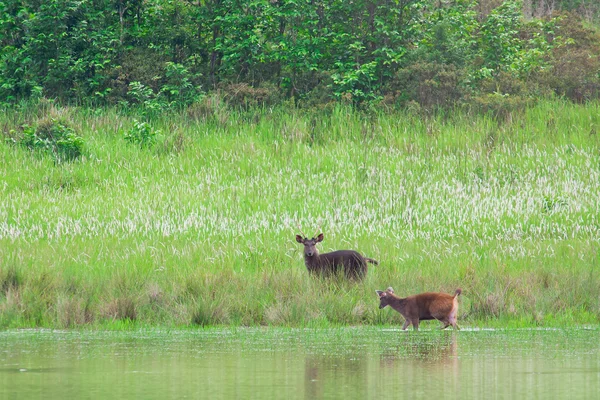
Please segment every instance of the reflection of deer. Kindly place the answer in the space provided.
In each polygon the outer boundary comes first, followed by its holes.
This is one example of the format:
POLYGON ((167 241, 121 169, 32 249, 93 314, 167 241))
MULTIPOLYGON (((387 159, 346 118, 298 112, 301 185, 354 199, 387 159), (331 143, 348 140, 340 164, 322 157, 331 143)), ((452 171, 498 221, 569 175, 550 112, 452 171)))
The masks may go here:
POLYGON ((458 334, 454 331, 452 332, 446 332, 442 335, 429 335, 425 337, 418 335, 401 335, 399 343, 393 348, 389 348, 380 355, 380 366, 382 370, 391 371, 390 374, 395 376, 399 369, 407 368, 407 366, 418 368, 426 368, 431 371, 439 367, 444 369, 448 366, 454 367, 456 373, 459 366, 458 359, 458 334))
POLYGON ((394 294, 394 290, 390 287, 385 292, 377 290, 380 301, 380 310, 389 305, 401 314, 406 320, 402 329, 404 330, 412 323, 415 330, 418 330, 420 320, 429 320, 436 319, 440 321, 444 324, 443 329, 451 325, 456 329, 459 329, 456 321, 458 308, 458 302, 457 297, 462 293, 461 289, 456 290, 454 296, 443 293, 433 293, 429 292, 402 298, 394 294))
POLYGON ((303 235, 296 235, 296 241, 304 245, 304 254, 305 264, 309 272, 325 276, 335 275, 342 267, 344 272, 345 277, 351 279, 361 279, 366 275, 367 269, 367 263, 379 264, 376 260, 362 256, 361 254, 353 250, 341 250, 328 253, 320 254, 316 248, 316 244, 323 241, 324 236, 322 232, 315 238, 309 239, 303 235))

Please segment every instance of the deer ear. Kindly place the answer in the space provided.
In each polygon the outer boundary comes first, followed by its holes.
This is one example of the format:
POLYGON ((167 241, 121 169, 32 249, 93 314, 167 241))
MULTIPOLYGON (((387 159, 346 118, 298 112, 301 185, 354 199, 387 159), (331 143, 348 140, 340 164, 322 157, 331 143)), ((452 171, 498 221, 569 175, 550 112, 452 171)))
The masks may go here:
POLYGON ((303 240, 302 236, 298 235, 296 235, 296 241, 299 243, 303 243, 303 240))
POLYGON ((323 233, 320 233, 317 237, 317 242, 319 242, 323 241, 324 237, 323 233))
POLYGON ((387 293, 379 290, 376 290, 376 292, 380 298, 383 297, 387 296, 387 293))
POLYGON ((393 293, 394 293, 394 289, 392 287, 388 287, 386 291, 386 292, 393 293))

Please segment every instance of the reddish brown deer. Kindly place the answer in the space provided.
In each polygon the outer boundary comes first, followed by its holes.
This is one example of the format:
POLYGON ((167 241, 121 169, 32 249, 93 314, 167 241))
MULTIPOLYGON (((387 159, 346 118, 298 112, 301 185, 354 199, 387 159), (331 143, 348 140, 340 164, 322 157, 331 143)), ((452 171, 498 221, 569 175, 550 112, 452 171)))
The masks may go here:
POLYGON ((320 255, 315 245, 323 240, 324 236, 322 232, 316 237, 309 239, 300 235, 296 235, 296 241, 304 245, 304 258, 306 267, 309 272, 323 276, 331 276, 337 274, 342 269, 346 278, 351 279, 363 279, 367 272, 367 263, 378 264, 376 260, 362 256, 361 254, 353 250, 342 250, 321 254, 320 255))
POLYGON ((457 297, 462 293, 461 289, 456 289, 454 296, 443 293, 436 293, 428 292, 402 298, 394 294, 394 290, 390 287, 385 291, 376 291, 380 300, 379 308, 382 309, 388 305, 400 313, 405 318, 405 322, 402 328, 404 331, 412 323, 414 330, 418 330, 420 320, 429 320, 436 319, 444 323, 442 330, 451 325, 455 329, 460 329, 457 323, 458 301, 457 297))

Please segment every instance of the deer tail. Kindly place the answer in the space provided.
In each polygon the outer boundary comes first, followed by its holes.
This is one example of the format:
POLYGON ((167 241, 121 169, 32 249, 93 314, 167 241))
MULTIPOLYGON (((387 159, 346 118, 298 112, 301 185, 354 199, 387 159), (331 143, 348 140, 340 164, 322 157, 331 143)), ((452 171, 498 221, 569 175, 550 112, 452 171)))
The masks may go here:
POLYGON ((459 287, 458 289, 456 289, 454 296, 455 297, 456 297, 462 293, 462 291, 459 287))
POLYGON ((375 265, 378 265, 379 264, 377 260, 370 258, 365 257, 365 261, 369 263, 371 263, 375 265))

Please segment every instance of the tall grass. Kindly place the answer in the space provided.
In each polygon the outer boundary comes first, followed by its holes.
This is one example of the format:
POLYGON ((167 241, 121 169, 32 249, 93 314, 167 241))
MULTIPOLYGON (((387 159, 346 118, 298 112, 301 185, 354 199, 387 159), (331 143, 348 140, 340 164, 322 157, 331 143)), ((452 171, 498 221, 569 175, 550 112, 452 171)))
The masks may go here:
POLYGON ((402 317, 378 309, 374 290, 393 286, 397 293, 407 295, 427 290, 451 292, 461 286, 461 325, 544 325, 599 322, 600 312, 599 206, 600 202, 599 104, 575 105, 557 100, 539 104, 523 113, 500 120, 459 111, 431 116, 397 112, 366 115, 340 107, 316 113, 282 109, 236 112, 224 110, 198 115, 193 110, 146 120, 162 134, 153 148, 128 144, 123 135, 140 115, 114 109, 94 110, 27 105, 0 116, 0 126, 9 137, 18 138, 19 126, 55 113, 68 120, 85 141, 85 155, 75 162, 56 164, 50 157, 7 142, 0 144, 0 323, 1 327, 97 325, 118 321, 165 325, 321 325, 398 323, 402 317), (308 235, 320 228, 326 234, 321 251, 351 247, 380 261, 363 282, 324 281, 307 277, 298 243, 294 242, 298 223, 308 235))

